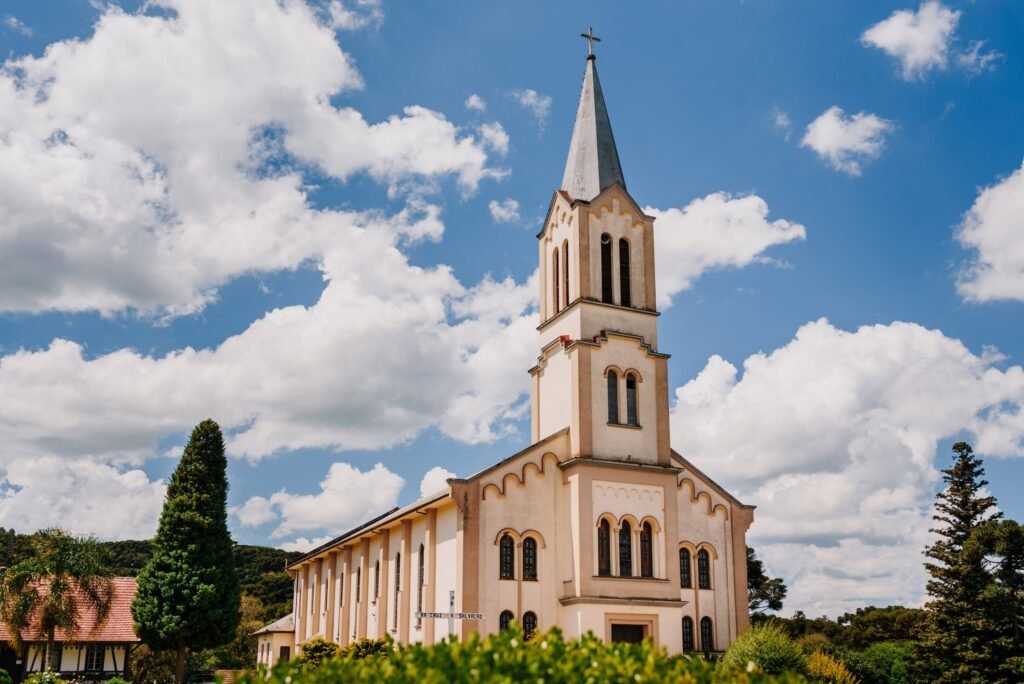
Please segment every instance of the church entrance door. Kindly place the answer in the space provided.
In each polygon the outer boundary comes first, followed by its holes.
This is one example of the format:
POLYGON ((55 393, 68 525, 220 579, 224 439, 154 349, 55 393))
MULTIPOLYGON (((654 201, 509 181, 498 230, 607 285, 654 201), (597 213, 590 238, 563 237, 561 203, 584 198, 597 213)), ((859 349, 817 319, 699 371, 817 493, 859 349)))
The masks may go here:
POLYGON ((645 626, 640 624, 612 624, 611 629, 611 637, 613 642, 636 643, 641 643, 645 636, 645 626))

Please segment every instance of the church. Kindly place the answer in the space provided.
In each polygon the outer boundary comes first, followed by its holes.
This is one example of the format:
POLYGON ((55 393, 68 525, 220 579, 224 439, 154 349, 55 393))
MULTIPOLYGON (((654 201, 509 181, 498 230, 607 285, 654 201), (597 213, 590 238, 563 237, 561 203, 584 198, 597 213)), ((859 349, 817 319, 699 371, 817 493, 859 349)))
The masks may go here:
POLYGON ((271 665, 316 636, 344 645, 363 638, 390 637, 398 642, 430 644, 448 637, 494 633, 515 621, 528 633, 557 626, 570 638, 592 632, 610 642, 649 639, 670 652, 722 652, 748 624, 745 534, 753 520, 753 507, 740 502, 670 447, 668 355, 659 350, 655 284, 654 218, 646 215, 628 192, 591 48, 561 187, 554 192, 538 240, 540 283, 537 364, 531 369, 532 445, 469 477, 448 480, 445 490, 375 518, 304 555, 286 568, 294 580, 293 615, 278 622, 285 627, 259 634, 260 662, 271 665))

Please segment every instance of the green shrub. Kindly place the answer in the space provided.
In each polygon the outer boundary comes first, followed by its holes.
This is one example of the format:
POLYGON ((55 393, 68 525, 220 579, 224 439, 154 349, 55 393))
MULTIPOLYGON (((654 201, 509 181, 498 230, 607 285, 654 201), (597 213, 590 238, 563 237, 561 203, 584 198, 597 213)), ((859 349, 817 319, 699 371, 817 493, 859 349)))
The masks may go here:
POLYGON ((426 647, 419 644, 394 646, 378 655, 361 658, 347 657, 327 660, 317 669, 298 661, 282 662, 269 671, 243 675, 241 684, 334 684, 338 682, 380 682, 410 684, 437 684, 481 682, 543 682, 547 684, 632 682, 679 682, 684 684, 771 683, 797 684, 808 681, 798 674, 768 675, 758 672, 729 672, 699 658, 666 655, 663 649, 654 648, 649 641, 642 644, 606 644, 591 633, 576 641, 566 641, 556 628, 526 643, 522 631, 510 629, 481 638, 474 635, 464 641, 450 640, 426 647))
POLYGON ((842 662, 820 650, 808 656, 805 665, 805 674, 812 679, 833 684, 858 684, 858 680, 849 672, 842 662))
POLYGON ((12 679, 9 673, 5 669, 0 668, 0 684, 12 684, 12 679))
POLYGON ((120 676, 115 676, 105 680, 105 684, 132 684, 132 682, 120 676))
POLYGON ((318 637, 309 640, 302 645, 302 653, 301 660, 311 667, 316 668, 323 664, 324 661, 335 658, 340 650, 340 646, 335 642, 318 637))
POLYGON ((370 656, 387 656, 392 649, 391 642, 387 639, 366 639, 364 638, 342 648, 339 653, 341 657, 353 659, 361 659, 370 656))
POLYGON ((780 623, 770 622, 747 629, 729 647, 723 656, 721 661, 723 666, 734 671, 745 671, 750 663, 754 663, 761 671, 771 674, 803 671, 805 657, 802 648, 789 636, 785 628, 780 623))
POLYGON ((905 684, 911 680, 908 672, 912 653, 912 641, 891 641, 873 644, 861 652, 848 654, 843 658, 847 668, 864 684, 905 684))
POLYGON ((828 652, 832 644, 825 635, 820 633, 809 633, 801 636, 797 639, 797 643, 799 644, 806 655, 810 655, 820 651, 828 652))
POLYGON ((65 684, 65 680, 61 679, 57 674, 51 671, 44 672, 35 672, 26 677, 24 681, 25 684, 65 684))

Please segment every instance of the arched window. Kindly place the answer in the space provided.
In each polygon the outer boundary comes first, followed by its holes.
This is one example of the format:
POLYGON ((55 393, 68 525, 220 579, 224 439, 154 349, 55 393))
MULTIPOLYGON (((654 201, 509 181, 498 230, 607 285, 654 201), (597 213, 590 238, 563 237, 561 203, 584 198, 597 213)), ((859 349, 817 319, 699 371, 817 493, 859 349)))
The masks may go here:
POLYGON ((514 541, 510 535, 504 533, 499 543, 500 569, 499 579, 514 579, 514 541))
POLYGON ((611 576, 610 540, 610 525, 607 519, 602 519, 599 524, 598 529, 598 576, 611 576))
POLYGON ((638 426, 637 393, 637 381, 636 377, 633 373, 629 373, 626 377, 626 397, 627 419, 627 424, 633 426, 638 426))
MULTIPOLYGON (((417 598, 416 607, 417 613, 422 612, 423 608, 423 598, 425 578, 424 544, 420 543, 418 551, 418 567, 417 598)), ((422 624, 422 617, 417 617, 416 624, 419 628, 422 624)))
POLYGON ((601 245, 601 301, 607 303, 614 303, 613 297, 612 274, 612 244, 611 237, 607 234, 602 234, 600 239, 601 245))
POLYGON ((499 626, 500 630, 504 630, 508 629, 511 623, 514 618, 514 614, 510 610, 505 610, 500 613, 499 619, 499 626))
POLYGON ((641 577, 653 577, 653 531, 650 522, 645 522, 641 528, 640 543, 641 565, 641 577))
POLYGON ((537 629, 537 617, 535 613, 530 610, 523 615, 523 629, 525 637, 528 639, 532 636, 537 629))
POLYGON ((682 632, 683 652, 690 652, 695 650, 694 633, 694 623, 692 618, 688 616, 682 618, 682 632))
POLYGON ((711 618, 704 616, 700 622, 700 628, 701 648, 705 653, 709 653, 714 650, 713 624, 711 618))
POLYGON ((373 594, 375 601, 380 595, 380 564, 379 560, 375 562, 374 575, 374 594, 373 594))
POLYGON ((620 305, 630 308, 631 304, 630 275, 630 249, 629 242, 624 238, 620 238, 619 243, 619 264, 620 286, 620 305))
POLYGON ((562 285, 563 301, 564 307, 568 307, 570 299, 569 284, 569 248, 568 241, 564 239, 562 249, 562 285))
POLYGON ((692 588, 692 573, 691 554, 688 548, 679 548, 680 587, 685 588, 692 588))
POLYGON ((630 522, 624 521, 619 531, 619 575, 627 577, 632 575, 632 553, 631 542, 632 532, 630 522))
POLYGON ((616 371, 608 370, 607 376, 608 412, 608 424, 619 424, 618 377, 616 371))
POLYGON ((711 589, 711 582, 710 559, 709 552, 705 549, 701 549, 697 555, 698 585, 699 589, 711 589))
POLYGON ((523 540, 522 547, 522 579, 526 581, 537 581, 537 543, 535 539, 531 537, 527 537, 523 540))
POLYGON ((399 601, 401 581, 401 554, 397 552, 395 557, 394 590, 393 628, 398 630, 399 622, 399 601))
POLYGON ((560 260, 559 259, 559 250, 555 246, 552 256, 552 281, 553 303, 553 311, 556 313, 560 311, 561 304, 560 287, 561 279, 559 273, 560 260))

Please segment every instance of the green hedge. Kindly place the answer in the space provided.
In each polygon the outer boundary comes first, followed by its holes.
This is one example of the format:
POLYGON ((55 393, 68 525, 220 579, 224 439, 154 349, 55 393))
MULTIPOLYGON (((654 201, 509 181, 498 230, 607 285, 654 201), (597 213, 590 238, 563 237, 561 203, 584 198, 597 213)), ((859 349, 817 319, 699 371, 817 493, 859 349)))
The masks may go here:
POLYGON ((542 682, 547 683, 675 682, 699 684, 750 683, 800 683, 808 681, 796 674, 769 675, 758 672, 736 671, 695 657, 671 656, 649 644, 607 644, 590 634, 577 641, 566 641, 557 628, 525 642, 521 630, 508 630, 482 638, 473 637, 464 642, 446 641, 429 647, 393 645, 387 656, 353 657, 341 656, 323 661, 317 669, 298 661, 280 663, 271 671, 262 670, 244 676, 241 681, 253 684, 333 684, 337 682, 383 682, 417 684, 542 682))

